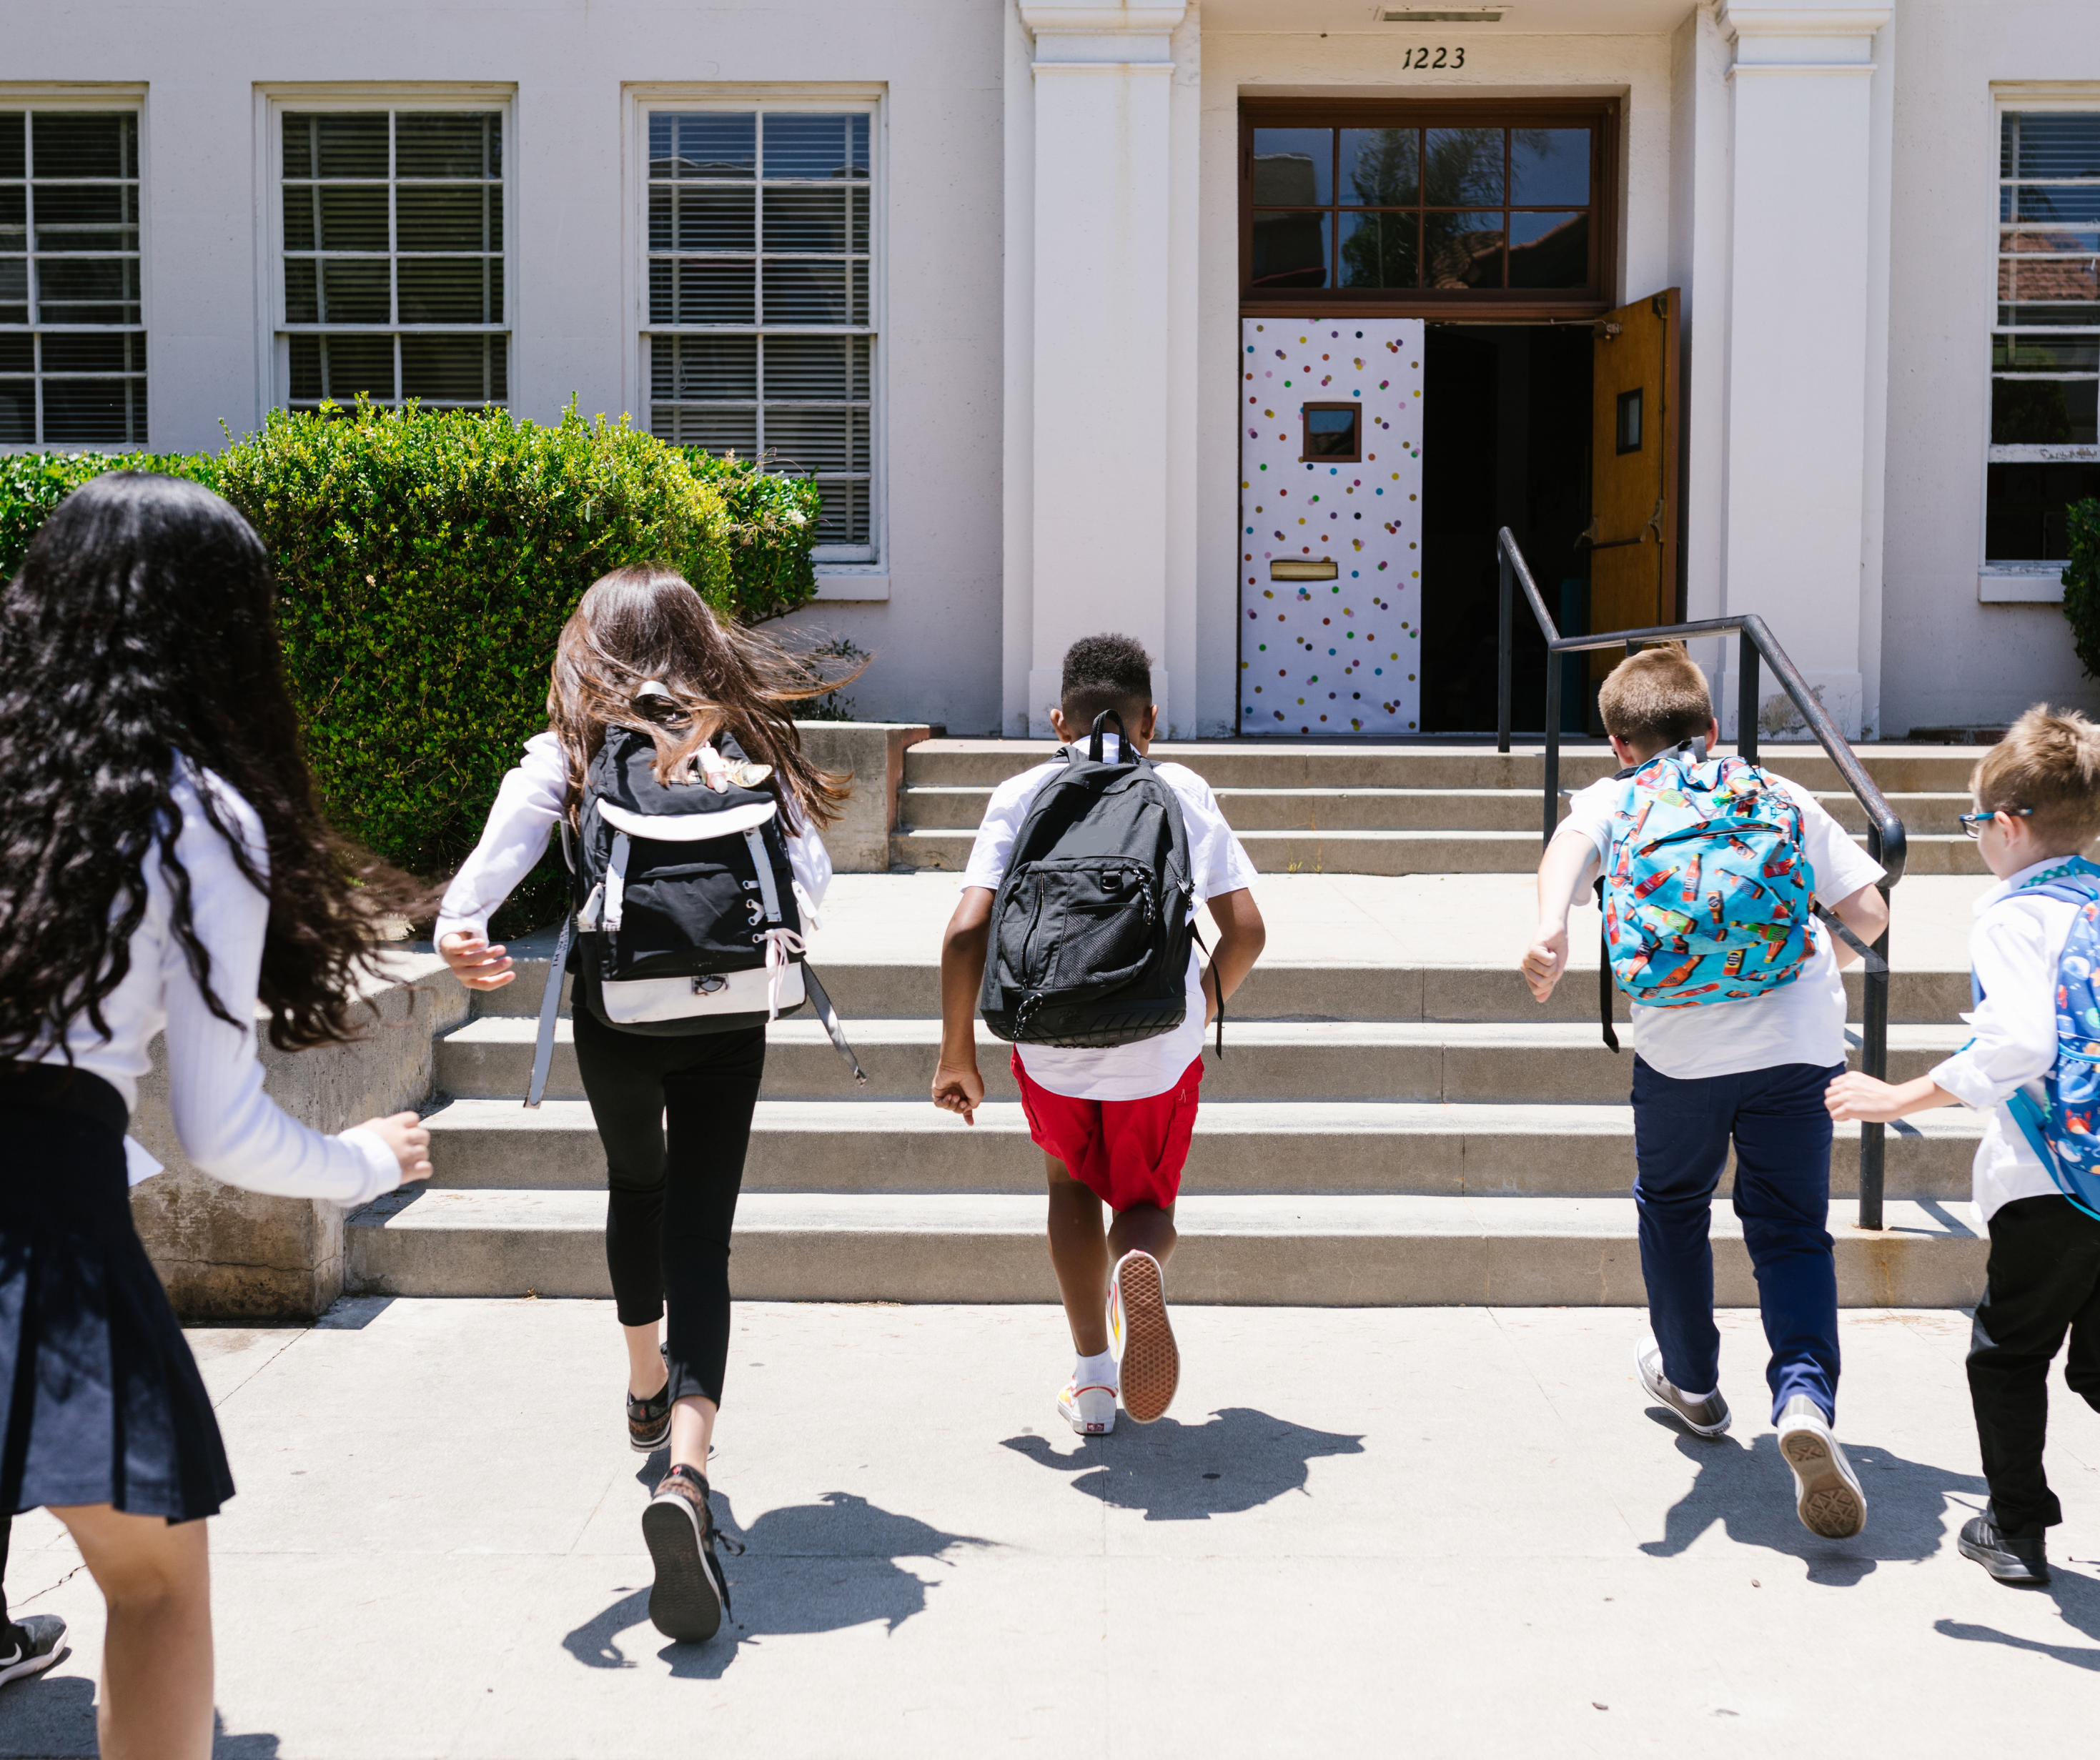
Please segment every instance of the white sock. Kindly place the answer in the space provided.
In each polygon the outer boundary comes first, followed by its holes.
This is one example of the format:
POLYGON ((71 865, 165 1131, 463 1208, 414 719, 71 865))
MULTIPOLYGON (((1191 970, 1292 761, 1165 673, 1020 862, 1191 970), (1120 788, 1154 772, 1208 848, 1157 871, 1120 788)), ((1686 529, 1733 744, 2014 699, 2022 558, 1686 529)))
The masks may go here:
POLYGON ((1714 1397, 1718 1388, 1701 1393, 1696 1393, 1680 1388, 1679 1392, 1683 1398, 1689 1403, 1698 1404, 1714 1397))
POLYGON ((1105 1351, 1096 1355, 1077 1357, 1074 1371, 1074 1384, 1076 1387, 1099 1386, 1114 1388, 1118 1385, 1116 1366, 1112 1353, 1105 1351))

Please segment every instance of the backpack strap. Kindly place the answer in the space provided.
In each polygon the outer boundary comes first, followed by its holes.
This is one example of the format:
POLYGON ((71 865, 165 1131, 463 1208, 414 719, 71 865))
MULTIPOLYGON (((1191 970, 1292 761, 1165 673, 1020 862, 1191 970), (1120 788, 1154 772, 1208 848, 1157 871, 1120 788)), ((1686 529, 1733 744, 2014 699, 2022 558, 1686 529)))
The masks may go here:
POLYGON ((603 893, 599 917, 599 926, 607 934, 616 934, 622 926, 624 913, 624 884, 631 851, 631 843, 625 832, 615 832, 603 883, 603 893))
POLYGON ((564 916, 550 966, 539 1014, 532 1072, 524 1107, 536 1111, 540 1107, 550 1068, 562 989, 574 924, 573 913, 564 916))
POLYGON ((1608 934, 1604 916, 1605 881, 1600 875, 1595 886, 1600 913, 1599 1003, 1603 1043, 1616 1054, 1621 1050, 1613 1019, 1613 989, 1608 934))
MULTIPOLYGON (((1218 1011, 1216 1023, 1216 1054, 1221 1060, 1223 1054, 1223 1030, 1226 1010, 1225 997, 1220 979, 1216 985, 1218 1011)), ((1204 953, 1207 968, 1214 969, 1215 966, 1208 944, 1203 941, 1199 928, 1194 920, 1192 909, 1189 927, 1192 937, 1204 953)), ((1193 908, 1193 888, 1188 888, 1191 894, 1191 904, 1193 908)))
POLYGON ((847 1063, 857 1085, 865 1087, 868 1081, 845 1036, 837 1014, 826 990, 806 961, 802 970, 805 989, 836 1050, 847 1063))
POLYGON ((1869 975, 1884 975, 1890 971, 1886 963, 1869 945, 1864 943, 1829 909, 1817 902, 1813 909, 1813 914, 1827 924, 1834 934, 1860 956, 1864 970, 1869 975))
POLYGON ((1130 742, 1120 715, 1114 709, 1102 711, 1096 718, 1092 724, 1088 750, 1089 761, 1098 763, 1104 762, 1103 745, 1105 724, 1113 719, 1118 741, 1118 756, 1121 760, 1127 761, 1130 753, 1130 742))

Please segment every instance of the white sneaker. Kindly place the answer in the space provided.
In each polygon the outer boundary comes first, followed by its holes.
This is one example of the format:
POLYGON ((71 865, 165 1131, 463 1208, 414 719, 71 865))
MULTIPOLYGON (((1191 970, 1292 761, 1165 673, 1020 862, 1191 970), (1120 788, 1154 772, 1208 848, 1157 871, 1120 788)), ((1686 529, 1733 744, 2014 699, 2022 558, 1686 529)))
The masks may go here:
POLYGON ((1164 1298, 1162 1269, 1156 1260, 1140 1250, 1126 1253, 1113 1269, 1107 1310, 1110 1352, 1118 1366, 1123 1408, 1135 1422, 1148 1424, 1165 1414, 1178 1387, 1179 1356, 1164 1298))
POLYGON ((1818 1406, 1805 1394, 1791 1397, 1780 1415, 1778 1427, 1780 1451, 1797 1477, 1798 1517, 1808 1529, 1829 1538, 1849 1538, 1860 1533, 1865 1525, 1867 1508, 1861 1485, 1818 1406))
POLYGON ((1075 1374, 1057 1396, 1057 1404, 1059 1415, 1068 1421, 1074 1432, 1082 1435, 1106 1435, 1114 1430, 1117 1414, 1117 1390, 1114 1386, 1095 1384, 1080 1386, 1075 1374))
POLYGON ((1710 1438, 1724 1434, 1731 1426, 1732 1418, 1728 1407, 1718 1390, 1702 1401, 1692 1401, 1663 1375, 1660 1345, 1650 1331, 1636 1341, 1635 1362, 1638 1376, 1650 1397, 1666 1407, 1694 1434, 1710 1438))

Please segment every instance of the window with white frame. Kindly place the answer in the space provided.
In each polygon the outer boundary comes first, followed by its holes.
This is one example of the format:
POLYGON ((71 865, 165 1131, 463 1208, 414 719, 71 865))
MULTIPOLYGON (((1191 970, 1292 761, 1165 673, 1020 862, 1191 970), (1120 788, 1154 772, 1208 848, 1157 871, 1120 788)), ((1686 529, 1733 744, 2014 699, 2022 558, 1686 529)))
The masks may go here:
POLYGON ((324 398, 346 404, 361 393, 381 405, 417 400, 426 407, 469 407, 508 403, 508 345, 503 110, 492 107, 307 108, 289 103, 280 111, 278 400, 296 408, 313 408, 324 398))
POLYGON ((668 104, 644 111, 647 158, 643 353, 651 431, 670 442, 764 460, 765 469, 813 477, 822 496, 817 554, 820 560, 864 561, 876 558, 871 389, 876 336, 871 301, 871 113, 867 109, 750 103, 721 108, 668 104))
POLYGON ((2050 568, 2067 559, 2066 508, 2100 490, 2100 105, 2083 109, 2008 110, 2001 112, 1996 314, 1992 342, 1992 407, 1985 528, 1986 565, 2014 570, 2050 568))
POLYGON ((139 119, 135 109, 8 108, 0 100, 0 445, 143 447, 147 439, 146 334, 141 284, 139 119))

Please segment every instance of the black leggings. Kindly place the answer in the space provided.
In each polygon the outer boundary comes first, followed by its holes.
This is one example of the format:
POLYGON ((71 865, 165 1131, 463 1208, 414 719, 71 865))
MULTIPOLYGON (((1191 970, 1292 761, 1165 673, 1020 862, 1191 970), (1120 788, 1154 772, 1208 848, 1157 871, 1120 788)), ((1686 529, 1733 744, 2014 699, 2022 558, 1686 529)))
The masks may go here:
POLYGON ((574 1013, 574 1040, 580 1074, 607 1157, 609 1189, 606 1251, 620 1321, 624 1326, 651 1325, 668 1311, 666 1347, 673 1399, 699 1394, 721 1403, 731 1312, 728 1267, 732 1228, 766 1049, 764 1027, 673 1039, 620 1032, 580 1005, 574 1013))

